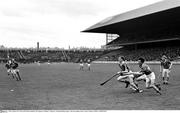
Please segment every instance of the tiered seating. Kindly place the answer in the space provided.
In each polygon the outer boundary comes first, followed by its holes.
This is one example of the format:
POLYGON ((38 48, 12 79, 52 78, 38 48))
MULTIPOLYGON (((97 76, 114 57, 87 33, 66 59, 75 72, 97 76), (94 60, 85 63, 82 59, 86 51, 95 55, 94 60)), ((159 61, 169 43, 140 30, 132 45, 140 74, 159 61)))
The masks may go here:
POLYGON ((71 62, 79 62, 80 60, 81 59, 85 61, 88 59, 94 60, 99 58, 100 56, 104 54, 104 51, 68 51, 67 54, 70 58, 71 62))
POLYGON ((97 60, 100 61, 117 61, 119 55, 120 56, 125 56, 127 61, 137 61, 139 57, 143 57, 148 61, 156 61, 160 59, 163 54, 165 54, 171 58, 171 59, 175 59, 179 58, 180 54, 180 46, 175 46, 171 47, 161 47, 147 48, 143 48, 135 50, 134 49, 122 48, 118 50, 110 51, 102 51, 90 50, 86 51, 74 50, 76 51, 70 50, 47 50, 49 51, 43 50, 38 50, 40 51, 32 50, 7 50, 9 51, 1 50, 0 53, 0 57, 1 61, 7 59, 8 54, 10 58, 13 58, 21 62, 23 62, 28 63, 37 61, 46 62, 48 61, 53 62, 79 62, 82 58, 82 60, 87 61, 87 59, 91 59, 91 61, 97 60))
POLYGON ((114 51, 112 51, 112 52, 105 55, 103 55, 103 57, 98 60, 102 60, 117 61, 119 55, 120 56, 125 56, 126 58, 126 60, 131 61, 137 61, 139 57, 143 57, 148 61, 156 61, 161 59, 159 58, 161 58, 163 54, 167 55, 169 58, 173 60, 173 59, 177 59, 180 55, 180 46, 178 47, 165 47, 167 48, 161 47, 151 48, 147 49, 149 48, 143 49, 145 48, 135 50, 123 49, 124 48, 114 51))

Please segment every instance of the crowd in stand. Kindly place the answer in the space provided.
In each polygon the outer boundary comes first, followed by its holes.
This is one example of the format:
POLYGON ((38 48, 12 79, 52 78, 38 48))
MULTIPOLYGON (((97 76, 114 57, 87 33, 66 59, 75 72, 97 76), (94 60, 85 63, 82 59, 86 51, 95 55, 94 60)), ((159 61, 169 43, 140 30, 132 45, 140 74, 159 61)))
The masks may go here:
POLYGON ((77 51, 79 50, 73 51, 50 51, 42 50, 44 51, 25 50, 15 50, 11 51, 3 50, 0 51, 0 59, 1 61, 5 61, 8 57, 13 58, 20 62, 27 63, 38 62, 36 61, 45 62, 73 62, 78 63, 82 58, 84 62, 85 61, 89 59, 91 59, 91 61, 97 60, 98 61, 117 61, 118 57, 121 56, 126 56, 126 60, 129 61, 137 61, 139 57, 143 57, 148 61, 156 61, 160 60, 161 56, 164 54, 170 58, 171 60, 175 60, 179 58, 180 58, 180 46, 176 47, 159 47, 149 48, 143 49, 145 48, 137 49, 138 50, 132 49, 123 48, 116 50, 110 51, 106 50, 102 51, 97 51, 93 50, 89 51, 77 51))
POLYGON ((149 48, 143 49, 145 48, 135 50, 121 49, 114 51, 113 50, 113 54, 111 53, 104 55, 100 60, 117 61, 118 56, 126 56, 126 60, 129 61, 137 61, 139 57, 143 57, 148 61, 159 61, 162 55, 164 55, 164 54, 168 56, 171 60, 175 60, 179 58, 180 58, 180 47, 172 47, 160 48, 156 47, 158 48, 149 48))
POLYGON ((104 51, 95 51, 97 50, 84 51, 74 50, 76 51, 62 50, 57 51, 55 50, 48 50, 50 51, 44 50, 1 50, 0 53, 0 60, 5 62, 8 58, 13 58, 20 62, 26 63, 41 62, 79 62, 81 58, 82 59, 85 61, 88 59, 92 59, 90 60, 92 61, 99 58, 103 53, 104 55, 104 51))

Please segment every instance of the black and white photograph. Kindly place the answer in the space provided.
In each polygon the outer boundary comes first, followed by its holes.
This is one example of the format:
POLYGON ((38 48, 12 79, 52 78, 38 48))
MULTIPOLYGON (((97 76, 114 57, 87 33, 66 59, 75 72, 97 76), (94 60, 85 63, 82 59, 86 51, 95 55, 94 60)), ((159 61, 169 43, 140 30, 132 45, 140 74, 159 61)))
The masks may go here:
POLYGON ((180 110, 180 0, 0 0, 0 112, 4 113, 13 112, 113 112, 125 111, 128 112, 143 112, 158 112, 156 111, 166 112, 167 110, 176 111, 180 110))

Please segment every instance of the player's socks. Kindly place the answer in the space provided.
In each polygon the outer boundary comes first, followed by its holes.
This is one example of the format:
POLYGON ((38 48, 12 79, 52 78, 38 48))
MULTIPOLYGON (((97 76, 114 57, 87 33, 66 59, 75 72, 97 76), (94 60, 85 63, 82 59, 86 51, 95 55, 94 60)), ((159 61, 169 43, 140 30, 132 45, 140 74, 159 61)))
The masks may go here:
POLYGON ((140 90, 139 88, 139 93, 142 93, 143 91, 144 90, 140 90))
POLYGON ((163 77, 163 84, 167 84, 165 82, 165 77, 163 77))
POLYGON ((156 92, 161 95, 163 94, 159 91, 156 92))
POLYGON ((21 78, 19 72, 17 72, 18 79, 21 80, 21 78))
POLYGON ((155 85, 151 87, 155 90, 155 91, 161 95, 162 95, 160 91, 159 92, 159 88, 155 87, 157 86, 155 85))
POLYGON ((136 84, 130 84, 130 88, 134 88, 132 89, 137 90, 139 88, 134 85, 136 84))
POLYGON ((131 89, 135 91, 137 90, 133 87, 131 86, 130 86, 131 89))
POLYGON ((166 84, 168 84, 169 78, 168 76, 167 79, 166 84))
POLYGON ((167 77, 167 81, 169 81, 169 77, 167 77))
POLYGON ((165 81, 165 84, 168 85, 168 81, 165 81))
POLYGON ((142 93, 143 91, 144 90, 136 89, 135 93, 142 93))
POLYGON ((127 88, 130 84, 130 82, 126 80, 124 81, 126 84, 125 88, 127 88))
POLYGON ((160 84, 156 84, 155 86, 160 90, 161 90, 160 84))
POLYGON ((133 83, 137 86, 135 87, 138 87, 138 84, 137 83, 133 83))

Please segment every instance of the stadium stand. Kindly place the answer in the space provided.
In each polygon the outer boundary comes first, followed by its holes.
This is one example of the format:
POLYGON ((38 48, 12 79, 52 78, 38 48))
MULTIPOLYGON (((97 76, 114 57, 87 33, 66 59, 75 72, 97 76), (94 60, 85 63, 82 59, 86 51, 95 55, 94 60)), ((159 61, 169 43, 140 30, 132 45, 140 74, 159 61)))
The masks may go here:
POLYGON ((51 62, 79 62, 82 58, 85 62, 87 59, 91 59, 91 61, 97 60, 101 61, 105 60, 106 61, 116 61, 118 56, 121 55, 126 57, 126 60, 130 60, 135 61, 140 57, 144 57, 147 61, 156 61, 160 59, 163 54, 165 54, 173 60, 180 58, 180 20, 179 22, 180 14, 179 16, 180 8, 180 0, 165 0, 150 5, 124 13, 109 17, 86 29, 82 32, 100 33, 113 34, 117 34, 119 37, 112 41, 108 43, 106 47, 116 47, 121 49, 111 50, 47 50, 43 49, 38 50, 34 49, 8 50, 0 51, 1 55, 0 56, 1 60, 7 59, 8 53, 10 58, 14 58, 20 61, 29 62, 33 62, 37 61, 44 62, 50 61, 51 62))
POLYGON ((139 48, 135 49, 134 45, 126 46, 125 46, 122 48, 114 50, 103 50, 105 51, 95 50, 84 51, 76 50, 65 50, 55 51, 37 50, 39 51, 33 50, 1 50, 0 53, 0 60, 4 62, 8 59, 7 55, 10 58, 13 58, 20 62, 25 63, 31 63, 39 61, 42 62, 49 62, 47 61, 54 62, 71 62, 78 63, 82 58, 86 63, 87 59, 91 59, 91 61, 117 61, 118 56, 126 56, 126 60, 131 61, 135 61, 140 57, 144 57, 146 60, 151 61, 156 61, 160 60, 161 56, 164 54, 165 54, 170 57, 171 60, 175 60, 180 58, 180 46, 176 45, 177 46, 170 46, 164 47, 168 44, 164 44, 166 45, 161 47, 159 46, 154 46, 152 49, 151 46, 144 47, 144 45, 142 48, 139 44, 139 48))
POLYGON ((119 37, 106 44, 106 47, 122 47, 121 49, 113 50, 109 53, 104 55, 100 58, 98 60, 112 61, 116 61, 117 60, 117 56, 121 55, 126 57, 126 60, 130 60, 135 61, 140 57, 144 57, 146 60, 150 61, 154 61, 160 60, 161 56, 164 54, 168 56, 172 60, 179 59, 180 53, 180 24, 179 20, 180 16, 179 17, 180 7, 180 1, 178 0, 164 0, 159 2, 143 7, 130 11, 120 14, 115 15, 107 18, 95 24, 81 32, 100 33, 113 34, 117 34, 119 37))
POLYGON ((87 61, 87 59, 91 59, 91 61, 93 61, 97 59, 104 54, 105 54, 105 51, 100 51, 92 50, 89 50, 85 51, 68 51, 67 54, 70 58, 71 60, 71 62, 78 62, 82 59, 85 61, 87 61))
POLYGON ((123 49, 115 50, 109 53, 104 55, 99 59, 97 60, 102 61, 116 61, 118 60, 118 56, 126 56, 126 60, 129 61, 137 61, 139 57, 143 57, 148 61, 159 61, 163 54, 167 55, 171 60, 174 60, 179 59, 180 53, 180 46, 178 47, 169 47, 163 48, 165 47, 149 48, 144 49, 142 48, 137 50, 123 49))

